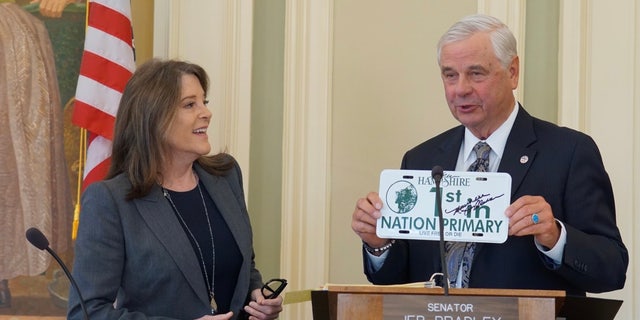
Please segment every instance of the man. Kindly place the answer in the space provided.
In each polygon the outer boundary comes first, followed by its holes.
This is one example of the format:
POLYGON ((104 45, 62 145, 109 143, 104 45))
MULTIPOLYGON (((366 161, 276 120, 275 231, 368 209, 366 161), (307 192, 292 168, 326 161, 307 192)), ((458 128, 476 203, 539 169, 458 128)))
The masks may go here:
MULTIPOLYGON (((486 170, 510 173, 512 180, 512 204, 504 211, 509 220, 509 236, 504 244, 468 243, 465 252, 469 262, 455 264, 449 273, 453 286, 465 287, 563 290, 572 295, 617 290, 624 286, 629 256, 617 228, 612 187, 595 142, 588 135, 534 118, 514 99, 513 90, 518 86, 519 64, 514 36, 504 24, 495 18, 483 15, 474 15, 457 22, 443 35, 438 44, 438 59, 446 97, 451 113, 462 125, 447 131, 409 150, 403 157, 401 169, 428 170, 439 164, 446 170, 465 171, 478 159, 472 148, 479 142, 487 143, 490 148, 486 170)), ((390 284, 424 281, 434 273, 442 272, 438 241, 427 241, 382 239, 376 236, 376 221, 380 216, 382 201, 377 193, 373 192, 358 200, 352 216, 352 229, 362 239, 365 273, 371 283, 390 284)))

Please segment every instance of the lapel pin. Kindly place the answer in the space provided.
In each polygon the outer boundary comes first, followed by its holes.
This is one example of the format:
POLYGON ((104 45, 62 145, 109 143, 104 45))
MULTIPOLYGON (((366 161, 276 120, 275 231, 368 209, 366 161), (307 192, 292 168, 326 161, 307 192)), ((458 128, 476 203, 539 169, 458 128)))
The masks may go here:
POLYGON ((520 158, 520 163, 523 164, 527 163, 529 159, 528 156, 524 155, 520 158))

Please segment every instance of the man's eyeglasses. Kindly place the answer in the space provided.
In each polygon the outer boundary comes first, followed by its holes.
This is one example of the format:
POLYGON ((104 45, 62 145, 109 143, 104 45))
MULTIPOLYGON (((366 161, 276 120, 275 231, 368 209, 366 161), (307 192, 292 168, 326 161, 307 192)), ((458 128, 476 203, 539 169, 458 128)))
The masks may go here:
POLYGON ((287 280, 285 279, 272 279, 268 281, 267 281, 261 289, 261 292, 265 299, 272 299, 277 297, 284 289, 287 285, 287 280))

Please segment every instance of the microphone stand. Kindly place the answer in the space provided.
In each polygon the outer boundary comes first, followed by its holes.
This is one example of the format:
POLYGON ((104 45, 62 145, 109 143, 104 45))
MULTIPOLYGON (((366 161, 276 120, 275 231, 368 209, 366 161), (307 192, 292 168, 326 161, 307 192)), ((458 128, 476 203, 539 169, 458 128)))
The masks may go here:
POLYGON ((440 187, 440 183, 443 176, 443 168, 439 166, 435 166, 431 172, 435 182, 436 194, 436 201, 439 220, 439 245, 440 253, 441 265, 443 276, 443 281, 444 295, 447 296, 449 295, 449 289, 450 285, 449 280, 448 271, 445 258, 445 252, 444 229, 444 222, 442 206, 442 193, 440 187))
POLYGON ((87 313, 86 307, 84 303, 84 300, 78 287, 74 279, 66 266, 54 250, 53 250, 48 246, 44 249, 47 251, 51 254, 61 267, 74 288, 79 297, 81 304, 80 304, 83 312, 84 318, 85 320, 89 320, 88 311, 87 313))
POLYGON ((26 237, 29 242, 35 247, 41 250, 46 250, 56 260, 63 270, 78 295, 83 314, 85 320, 89 320, 88 312, 87 311, 84 300, 81 294, 80 290, 71 274, 65 264, 60 258, 54 250, 49 247, 49 242, 45 235, 38 229, 34 227, 30 227, 26 232, 26 237))

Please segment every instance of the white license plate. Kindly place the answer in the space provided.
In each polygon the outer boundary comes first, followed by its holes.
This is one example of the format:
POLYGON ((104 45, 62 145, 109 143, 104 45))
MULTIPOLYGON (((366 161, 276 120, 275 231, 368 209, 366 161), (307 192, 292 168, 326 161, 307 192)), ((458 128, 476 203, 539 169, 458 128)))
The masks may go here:
MULTIPOLYGON (((499 172, 445 171, 440 186, 441 191, 445 241, 454 241, 500 243, 506 242, 508 234, 508 219, 503 213, 510 204, 511 186, 510 174, 499 172)), ((382 216, 377 222, 376 234, 382 238, 429 240, 440 240, 439 213, 436 203, 436 192, 435 183, 430 170, 400 170, 390 169, 381 171, 379 193, 384 205, 381 210, 382 216)))

